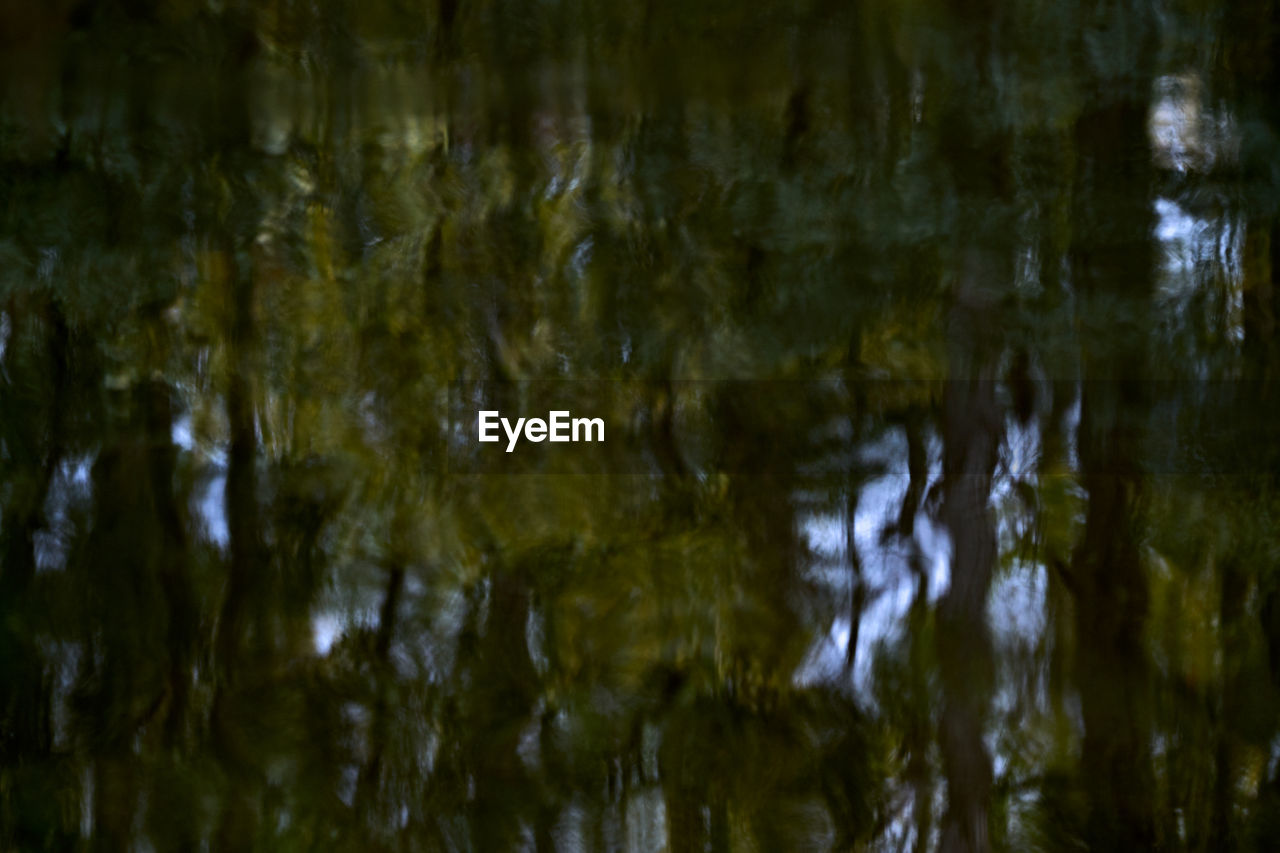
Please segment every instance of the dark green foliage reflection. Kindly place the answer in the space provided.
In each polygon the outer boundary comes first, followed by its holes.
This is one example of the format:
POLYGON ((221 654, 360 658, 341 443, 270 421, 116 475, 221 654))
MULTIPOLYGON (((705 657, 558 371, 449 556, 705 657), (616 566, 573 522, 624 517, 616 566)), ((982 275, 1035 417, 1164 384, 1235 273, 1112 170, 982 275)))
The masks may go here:
POLYGON ((0 849, 506 851, 1267 850, 1280 835, 1280 290, 1280 9, 1273 2, 898 0, 764 2, 363 0, 351 1, 0 3, 0 849), (451 470, 450 393, 480 387, 485 407, 515 413, 531 401, 528 380, 607 382, 595 410, 631 445, 560 457, 554 475, 451 470), (802 406, 782 387, 814 382, 802 406))

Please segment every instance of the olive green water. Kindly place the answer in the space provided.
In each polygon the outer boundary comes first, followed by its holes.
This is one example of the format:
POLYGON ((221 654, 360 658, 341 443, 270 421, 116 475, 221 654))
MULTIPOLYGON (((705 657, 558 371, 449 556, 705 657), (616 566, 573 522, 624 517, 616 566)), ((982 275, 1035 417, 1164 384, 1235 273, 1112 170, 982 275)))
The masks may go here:
POLYGON ((496 851, 1271 850, 1280 834, 1280 79, 1280 9, 1270 2, 898 0, 763 2, 446 0, 77 2, 0 3, 0 849, 496 851), (463 464, 477 408, 534 416, 532 380, 570 380, 580 412, 609 422, 604 448, 566 446, 523 469, 463 464))

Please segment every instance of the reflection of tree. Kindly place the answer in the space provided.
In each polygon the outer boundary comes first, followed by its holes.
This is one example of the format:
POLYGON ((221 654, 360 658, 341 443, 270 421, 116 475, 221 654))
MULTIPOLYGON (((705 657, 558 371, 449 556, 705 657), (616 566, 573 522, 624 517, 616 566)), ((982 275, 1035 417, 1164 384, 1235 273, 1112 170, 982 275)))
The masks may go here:
POLYGON ((325 7, 272 4, 112 4, 0 16, 39 47, 5 61, 0 118, 0 847, 186 847, 481 849, 619 848, 645 836, 679 849, 1264 847, 1280 801, 1273 764, 1280 627, 1269 441, 1276 359, 1273 5, 1113 4, 886 3, 541 5, 376 2, 325 7), (646 379, 599 406, 645 436, 650 470, 634 476, 472 477, 445 474, 443 404, 453 379, 499 379, 518 408, 523 378, 646 379), (1161 302, 1155 194, 1244 225, 1243 259, 1198 270, 1192 311, 1161 302), (1161 164, 1150 156, 1150 100, 1164 74, 1195 83, 1204 112, 1234 117, 1238 151, 1161 164), (1045 579, 1029 637, 990 620, 992 602, 1026 579, 1045 579), (887 446, 903 492, 860 536, 887 446), (801 406, 775 394, 724 380, 826 380, 801 406), (813 518, 845 524, 843 553, 828 559, 807 544, 813 518), (1251 471, 1256 477, 1166 481, 1164 466, 1251 471), (949 577, 934 585, 935 531, 950 539, 949 577), (330 646, 312 642, 315 616, 342 623, 330 646), (1011 448, 1028 435, 1039 457, 1018 468, 1011 448), (1221 436, 1222 421, 1255 436, 1243 444, 1221 436), (1202 379, 1246 379, 1219 395, 1202 379), (847 622, 850 647, 828 649, 847 622))

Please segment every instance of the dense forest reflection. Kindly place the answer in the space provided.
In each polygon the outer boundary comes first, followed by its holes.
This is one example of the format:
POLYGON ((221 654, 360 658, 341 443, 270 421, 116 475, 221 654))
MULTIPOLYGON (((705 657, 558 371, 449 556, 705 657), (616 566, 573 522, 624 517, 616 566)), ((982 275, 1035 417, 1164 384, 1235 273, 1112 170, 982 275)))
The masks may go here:
POLYGON ((1263 0, 667 2, 59 0, 0 5, 0 849, 646 851, 1271 849, 1280 830, 1280 330, 1280 8, 1263 0), (629 462, 563 453, 553 474, 451 468, 450 394, 474 382, 494 408, 519 409, 531 379, 613 386, 593 404, 628 440, 629 462))

